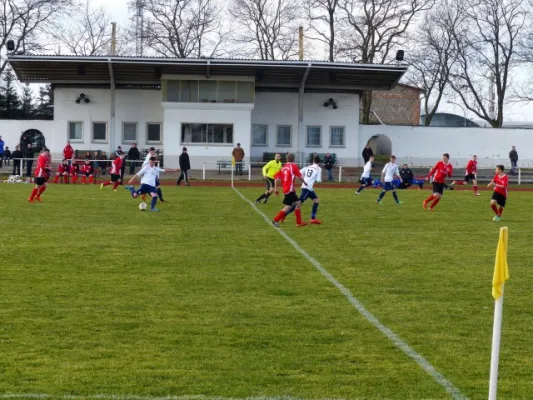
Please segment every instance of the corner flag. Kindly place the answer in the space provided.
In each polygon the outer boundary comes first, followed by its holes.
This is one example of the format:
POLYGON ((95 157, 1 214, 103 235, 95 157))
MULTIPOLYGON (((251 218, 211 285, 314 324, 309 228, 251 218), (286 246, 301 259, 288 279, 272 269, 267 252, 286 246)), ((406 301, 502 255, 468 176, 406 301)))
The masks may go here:
POLYGON ((502 296, 502 287, 505 281, 509 279, 509 275, 507 258, 508 240, 508 228, 503 226, 500 230, 500 235, 496 254, 494 274, 493 278, 492 287, 492 295, 496 301, 498 299, 502 296))
POLYGON ((236 164, 235 157, 232 157, 232 166, 234 167, 236 164))

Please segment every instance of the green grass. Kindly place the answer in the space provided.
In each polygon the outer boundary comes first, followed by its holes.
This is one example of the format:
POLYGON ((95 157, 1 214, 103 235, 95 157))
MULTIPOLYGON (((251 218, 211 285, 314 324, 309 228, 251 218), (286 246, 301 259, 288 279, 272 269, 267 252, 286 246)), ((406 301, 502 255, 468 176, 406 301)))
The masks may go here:
MULTIPOLYGON (((160 206, 160 214, 141 212, 125 191, 99 190, 95 187, 51 185, 43 197, 45 204, 27 204, 30 185, 0 185, 1 268, 0 295, 0 393, 42 393, 54 396, 123 395, 147 396, 196 395, 244 398, 248 396, 291 396, 300 398, 401 399, 448 399, 444 389, 362 317, 328 281, 230 188, 163 188, 169 203, 160 206)), ((472 399, 487 398, 493 307, 490 288, 499 226, 509 226, 509 259, 511 279, 506 286, 500 365, 499 393, 503 399, 531 398, 533 379, 533 319, 532 270, 529 256, 532 239, 533 205, 529 193, 511 193, 502 223, 492 223, 488 192, 477 198, 470 192, 447 192, 434 213, 424 212, 420 204, 427 191, 399 192, 405 204, 397 207, 388 194, 382 207, 375 206, 376 190, 355 197, 352 190, 323 189, 318 216, 325 224, 296 229, 291 215, 282 228, 360 300, 365 307, 431 363, 464 394, 472 399)), ((280 209, 280 198, 273 197, 269 203, 258 207, 271 218, 280 209)), ((252 201, 261 189, 238 189, 252 201)), ((303 214, 308 219, 310 204, 305 204, 303 214)))

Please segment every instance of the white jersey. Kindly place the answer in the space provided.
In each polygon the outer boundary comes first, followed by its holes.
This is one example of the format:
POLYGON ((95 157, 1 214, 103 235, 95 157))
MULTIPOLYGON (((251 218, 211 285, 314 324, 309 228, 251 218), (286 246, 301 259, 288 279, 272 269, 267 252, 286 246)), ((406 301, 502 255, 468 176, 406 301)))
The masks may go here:
POLYGON ((314 188, 313 187, 315 182, 322 182, 321 178, 322 172, 321 167, 316 164, 312 164, 312 165, 305 167, 300 171, 307 185, 302 184, 301 189, 307 189, 313 192, 314 188))
MULTIPOLYGON (((149 165, 150 158, 155 156, 150 154, 150 153, 149 151, 145 159, 145 160, 142 165, 142 169, 143 168, 148 165, 149 165)), ((157 175, 158 179, 159 177, 159 172, 157 175)))
POLYGON ((384 181, 387 182, 391 182, 394 180, 394 176, 400 176, 399 172, 398 165, 395 164, 391 162, 390 162, 385 165, 385 166, 382 172, 383 175, 384 173, 384 181))
POLYGON ((141 183, 142 184, 146 184, 155 187, 156 185, 156 178, 158 178, 160 172, 164 172, 166 171, 157 167, 156 166, 152 167, 148 165, 142 168, 137 174, 137 175, 142 176, 141 183))
POLYGON ((361 176, 361 179, 370 178, 371 171, 372 167, 372 163, 370 161, 365 164, 363 172, 361 176))

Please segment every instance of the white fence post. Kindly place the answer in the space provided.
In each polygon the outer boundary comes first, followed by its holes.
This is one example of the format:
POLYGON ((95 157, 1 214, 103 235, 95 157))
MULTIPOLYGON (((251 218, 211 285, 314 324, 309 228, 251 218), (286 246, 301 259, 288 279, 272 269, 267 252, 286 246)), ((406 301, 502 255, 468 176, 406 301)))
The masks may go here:
POLYGON ((521 168, 519 168, 518 171, 518 185, 521 185, 521 168))
POLYGON ((205 180, 206 178, 206 169, 205 162, 203 162, 203 169, 202 176, 202 180, 205 180))
POLYGON ((248 170, 249 168, 248 175, 248 181, 251 181, 251 169, 252 165, 250 161, 249 163, 249 165, 248 170))
POLYGON ((231 186, 233 189, 234 185, 234 174, 235 166, 232 165, 231 168, 231 186))
POLYGON ((339 182, 343 181, 342 180, 342 166, 339 166, 339 182))

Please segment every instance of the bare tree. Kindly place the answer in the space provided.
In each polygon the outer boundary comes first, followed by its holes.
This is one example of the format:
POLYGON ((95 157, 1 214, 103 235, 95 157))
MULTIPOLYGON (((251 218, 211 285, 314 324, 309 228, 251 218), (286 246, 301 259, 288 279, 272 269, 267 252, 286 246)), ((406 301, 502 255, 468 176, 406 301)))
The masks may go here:
POLYGON ((299 3, 291 0, 233 0, 230 7, 229 12, 235 22, 241 29, 234 36, 234 40, 243 46, 242 51, 246 56, 259 58, 263 60, 287 60, 298 55, 298 27, 301 14, 301 9, 299 3))
POLYGON ((504 107, 507 91, 510 85, 510 73, 517 62, 517 47, 524 32, 524 25, 528 14, 526 9, 524 0, 464 0, 463 11, 466 16, 460 29, 456 31, 455 38, 458 54, 457 63, 451 76, 451 86, 462 101, 467 109, 496 128, 503 127, 504 107))
POLYGON ((323 43, 327 46, 329 59, 330 62, 334 62, 336 54, 336 29, 341 21, 338 5, 339 0, 304 0, 304 5, 311 33, 310 38, 323 43))
MULTIPOLYGON (((72 0, 0 0, 0 53, 4 54, 8 39, 13 40, 15 44, 15 52, 21 52, 23 53, 42 50, 45 46, 38 39, 39 34, 45 31, 54 18, 65 12, 72 4, 72 0)), ((7 61, 3 56, 0 60, 0 75, 4 71, 7 61)))
POLYGON ((219 55, 222 50, 221 46, 225 36, 221 27, 221 11, 214 0, 145 0, 144 5, 144 32, 142 33, 146 47, 152 50, 156 55, 171 56, 182 58, 197 57, 213 57, 219 55))
POLYGON ((457 60, 457 53, 455 45, 454 33, 461 25, 463 16, 462 12, 456 5, 453 0, 443 0, 436 6, 427 12, 416 36, 418 47, 412 51, 413 56, 409 58, 410 64, 410 71, 407 79, 413 84, 421 88, 424 94, 423 105, 425 118, 424 125, 429 126, 433 117, 437 111, 445 91, 448 86, 451 71, 457 60))
MULTIPOLYGON (((405 44, 408 28, 422 12, 431 8, 436 0, 339 0, 339 6, 344 12, 344 26, 339 46, 342 54, 353 62, 372 63, 383 63, 388 60, 392 49, 397 48, 405 44)), ((371 91, 364 91, 363 96, 362 124, 369 124, 372 101, 372 95, 371 91)))

